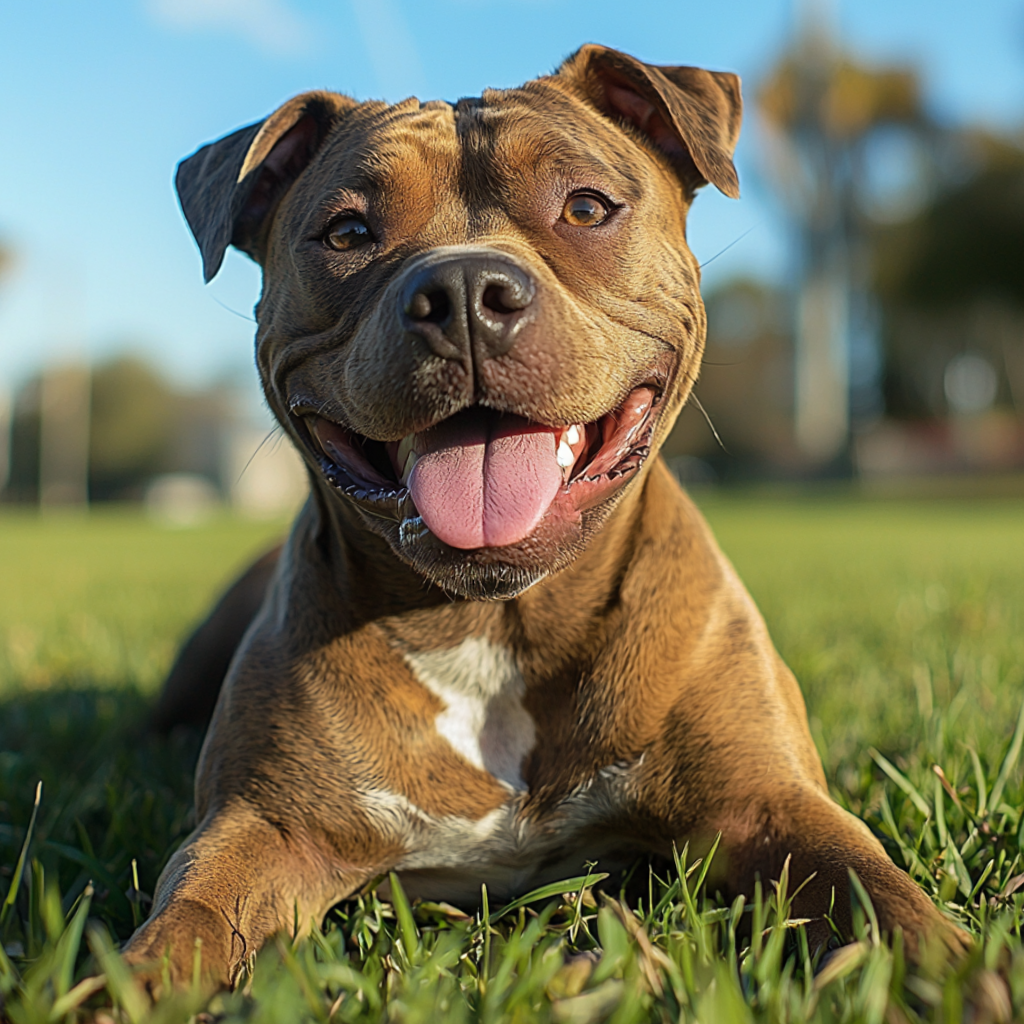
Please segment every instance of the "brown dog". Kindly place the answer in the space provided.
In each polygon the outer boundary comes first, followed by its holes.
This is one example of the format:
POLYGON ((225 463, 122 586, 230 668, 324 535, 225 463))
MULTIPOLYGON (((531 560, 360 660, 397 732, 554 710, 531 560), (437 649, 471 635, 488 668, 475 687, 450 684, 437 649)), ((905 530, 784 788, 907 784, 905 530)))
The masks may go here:
POLYGON ((883 929, 943 933, 954 948, 961 938, 860 822, 830 801, 796 681, 773 649, 762 619, 698 513, 655 454, 693 386, 706 333, 697 264, 685 242, 685 218, 696 189, 707 182, 738 196, 731 156, 741 120, 737 77, 685 67, 653 67, 606 48, 586 45, 552 76, 456 103, 362 103, 328 92, 299 95, 262 122, 206 147, 180 165, 177 188, 210 280, 231 243, 264 267, 256 354, 269 405, 308 462, 312 493, 277 561, 258 565, 197 634, 164 702, 165 719, 209 698, 270 577, 268 593, 232 660, 197 769, 198 828, 170 861, 158 884, 153 913, 127 946, 132 962, 155 960, 169 947, 174 979, 190 978, 196 937, 209 975, 224 984, 273 931, 318 922, 331 905, 392 868, 412 896, 475 901, 481 883, 505 898, 598 861, 603 869, 722 833, 723 888, 751 891, 756 877, 776 878, 787 856, 813 943, 827 941, 826 910, 850 932, 849 870, 865 884, 883 929))

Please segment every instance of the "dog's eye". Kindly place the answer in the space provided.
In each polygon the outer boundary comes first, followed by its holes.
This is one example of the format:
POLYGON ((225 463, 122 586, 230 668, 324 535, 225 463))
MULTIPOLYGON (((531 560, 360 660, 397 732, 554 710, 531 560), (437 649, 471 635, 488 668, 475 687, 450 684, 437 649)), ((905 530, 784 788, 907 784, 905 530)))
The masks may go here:
POLYGON ((367 225, 359 217, 349 216, 344 216, 333 222, 328 229, 324 238, 327 245, 338 251, 346 251, 367 243, 373 240, 373 236, 367 225))
POLYGON ((570 197, 563 210, 562 219, 572 226, 587 227, 594 227, 604 222, 611 212, 610 205, 601 197, 593 193, 579 193, 570 197))

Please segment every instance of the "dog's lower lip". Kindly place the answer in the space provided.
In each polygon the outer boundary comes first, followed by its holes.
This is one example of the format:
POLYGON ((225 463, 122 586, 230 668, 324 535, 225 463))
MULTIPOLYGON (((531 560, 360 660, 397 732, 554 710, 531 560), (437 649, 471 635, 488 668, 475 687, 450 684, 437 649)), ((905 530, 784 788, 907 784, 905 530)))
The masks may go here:
MULTIPOLYGON (((638 471, 649 454, 649 443, 661 398, 660 389, 651 383, 633 389, 622 404, 598 419, 585 424, 586 442, 583 452, 569 472, 566 485, 551 505, 562 513, 577 514, 604 501, 638 471)), ((358 434, 314 412, 295 412, 295 418, 327 481, 368 511, 402 522, 416 519, 418 514, 408 489, 393 466, 393 449, 398 450, 399 442, 378 442, 358 434)))

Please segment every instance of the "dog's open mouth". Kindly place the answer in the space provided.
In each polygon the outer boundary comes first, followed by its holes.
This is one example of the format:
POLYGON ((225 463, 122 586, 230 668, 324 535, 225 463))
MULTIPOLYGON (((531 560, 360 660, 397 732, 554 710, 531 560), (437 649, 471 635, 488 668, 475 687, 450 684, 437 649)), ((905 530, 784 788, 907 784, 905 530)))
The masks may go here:
POLYGON ((394 515, 399 521, 417 518, 443 543, 460 550, 505 547, 525 540, 546 516, 573 517, 607 499, 637 472, 648 455, 660 394, 652 384, 634 388, 621 405, 593 422, 552 427, 480 406, 472 406, 422 432, 410 434, 396 442, 375 442, 318 415, 304 415, 309 441, 327 480, 359 503, 370 505, 377 514, 394 515))

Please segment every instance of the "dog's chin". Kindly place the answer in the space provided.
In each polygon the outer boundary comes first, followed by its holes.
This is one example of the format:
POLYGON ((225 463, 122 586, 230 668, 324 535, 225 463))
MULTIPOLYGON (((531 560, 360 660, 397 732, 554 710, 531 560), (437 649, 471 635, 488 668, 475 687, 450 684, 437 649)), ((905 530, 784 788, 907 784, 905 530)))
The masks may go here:
POLYGON ((571 554, 562 554, 558 564, 536 565, 520 564, 507 560, 482 561, 476 552, 469 553, 452 550, 437 550, 441 545, 400 543, 397 547, 393 544, 397 554, 425 578, 450 596, 471 600, 506 601, 516 598, 549 575, 571 562, 575 556, 571 554))
POLYGON ((480 548, 468 551, 453 548, 442 542, 422 524, 422 519, 415 517, 396 524, 379 519, 368 521, 367 526, 384 536, 398 557, 426 579, 450 596, 474 600, 505 601, 514 599, 544 579, 565 569, 577 559, 586 547, 590 538, 598 532, 626 488, 621 487, 609 500, 573 519, 545 518, 527 538, 515 544, 497 548, 480 548))

